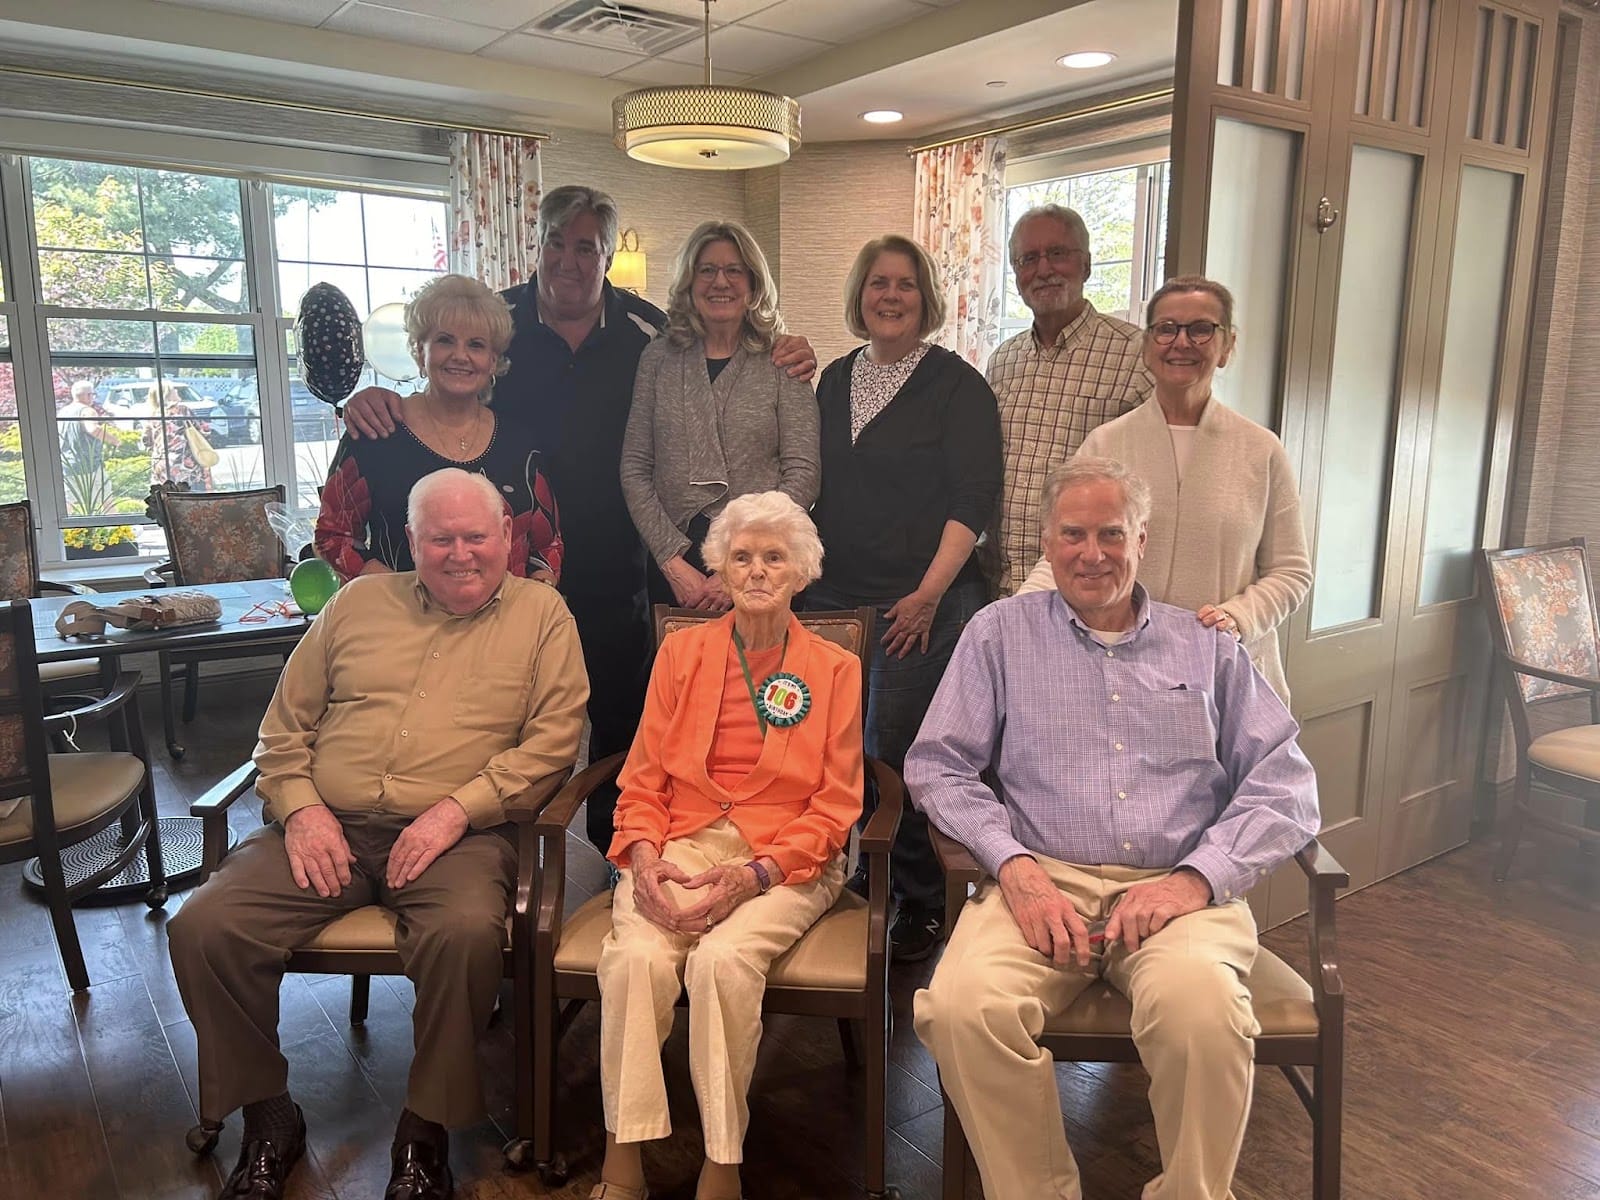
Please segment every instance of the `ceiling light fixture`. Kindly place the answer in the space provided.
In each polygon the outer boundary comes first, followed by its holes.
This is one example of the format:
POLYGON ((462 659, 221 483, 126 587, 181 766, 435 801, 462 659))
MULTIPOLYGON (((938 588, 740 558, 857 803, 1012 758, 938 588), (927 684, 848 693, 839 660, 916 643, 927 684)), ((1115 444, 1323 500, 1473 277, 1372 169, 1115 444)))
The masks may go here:
POLYGON ((861 119, 869 123, 878 124, 890 124, 898 122, 903 119, 904 114, 898 110, 886 109, 870 110, 861 114, 861 119))
POLYGON ((1057 60, 1059 65, 1073 69, 1089 69, 1101 67, 1109 64, 1116 60, 1116 54, 1104 51, 1085 51, 1070 53, 1063 56, 1057 60))
POLYGON ((718 170, 749 169, 777 165, 787 160, 800 141, 800 106, 794 99, 765 91, 712 84, 710 0, 705 0, 704 46, 705 79, 703 84, 648 87, 627 93, 613 101, 614 144, 636 160, 669 167, 718 170))

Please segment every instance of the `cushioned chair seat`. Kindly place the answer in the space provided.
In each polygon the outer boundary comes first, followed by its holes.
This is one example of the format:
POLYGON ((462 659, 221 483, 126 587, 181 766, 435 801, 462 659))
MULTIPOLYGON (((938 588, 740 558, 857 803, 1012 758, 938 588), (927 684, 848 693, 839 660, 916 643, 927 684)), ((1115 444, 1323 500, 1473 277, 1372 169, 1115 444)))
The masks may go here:
MULTIPOLYGON (((767 979, 770 987, 830 989, 863 988, 866 982, 867 902, 850 891, 844 891, 834 906, 787 952, 775 961, 767 979)), ((556 971, 595 973, 602 945, 611 928, 612 892, 607 891, 590 899, 562 923, 562 940, 554 958, 556 971)))
MULTIPOLYGON (((1263 1037, 1296 1035, 1315 1036, 1319 1028, 1311 987, 1289 964, 1263 948, 1246 983, 1251 992, 1255 1012, 1263 1037)), ((1068 1009, 1046 1025, 1046 1034, 1075 1034, 1105 1036, 1129 1036, 1131 1028, 1131 1004, 1125 996, 1104 982, 1096 982, 1084 991, 1068 1009)))
MULTIPOLYGON (((52 801, 58 830, 68 832, 101 816, 115 808, 140 788, 144 777, 143 764, 130 753, 99 753, 48 755, 52 801)), ((0 846, 28 840, 33 835, 33 805, 26 801, 0 822, 0 846)))
POLYGON ((1600 780, 1600 725, 1586 725, 1567 728, 1540 736, 1532 741, 1528 749, 1528 760, 1536 766, 1587 780, 1600 780))
MULTIPOLYGON (((344 914, 323 928, 304 948, 312 950, 340 952, 363 951, 394 951, 397 917, 393 911, 378 905, 369 905, 344 914)), ((510 929, 508 917, 506 945, 510 945, 510 929)))

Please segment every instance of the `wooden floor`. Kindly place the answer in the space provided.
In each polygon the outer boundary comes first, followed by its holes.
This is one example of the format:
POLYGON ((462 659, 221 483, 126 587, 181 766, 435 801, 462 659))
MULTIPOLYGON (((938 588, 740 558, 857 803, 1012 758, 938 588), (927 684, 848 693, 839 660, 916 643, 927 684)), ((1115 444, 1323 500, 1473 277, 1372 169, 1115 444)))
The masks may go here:
MULTIPOLYGON (((1349 993, 1344 1194, 1351 1200, 1600 1198, 1600 917, 1555 887, 1570 865, 1561 849, 1528 846, 1509 885, 1490 883, 1487 847, 1472 846, 1348 898, 1338 906, 1342 960, 1349 993)), ((195 1043, 168 966, 163 923, 184 900, 175 894, 163 915, 138 904, 78 910, 93 989, 79 997, 68 992, 43 907, 23 890, 16 867, 0 872, 0 1198, 211 1198, 239 1148, 236 1117, 213 1158, 193 1159, 182 1140, 195 1117, 195 1043)), ((283 987, 281 1028, 294 1093, 308 1115, 310 1152, 290 1183, 293 1198, 379 1198, 387 1175, 387 1145, 405 1092, 412 996, 405 980, 374 980, 370 1018, 362 1029, 347 1024, 345 980, 291 975, 283 987)), ((785 1017, 768 1023, 754 1087, 744 1182, 752 1200, 859 1195, 863 1081, 846 1071, 833 1023, 785 1017)), ((455 1135, 452 1153, 460 1197, 586 1196, 596 1179, 602 1139, 596 1057, 597 1016, 590 1007, 563 1042, 560 1130, 573 1168, 569 1184, 555 1192, 501 1169, 499 1147, 512 1126, 511 1030, 497 1023, 481 1048, 491 1086, 491 1120, 455 1135)), ((1159 1161, 1139 1068, 1061 1066, 1062 1109, 1091 1200, 1134 1200, 1159 1161)), ((889 1175, 907 1200, 938 1195, 940 1110, 934 1067, 911 1031, 911 996, 932 969, 927 963, 894 976, 895 1029, 889 1087, 889 1175)), ((188 758, 157 763, 164 811, 176 812, 249 753, 269 685, 255 681, 203 688, 201 719, 187 731, 188 758)), ((1235 1189, 1238 1200, 1310 1196, 1307 1120, 1282 1077, 1261 1073, 1235 1189)), ((681 1019, 667 1050, 676 1133, 645 1154, 657 1200, 691 1198, 699 1145, 681 1019)), ((603 878, 599 856, 575 843, 571 900, 578 904, 603 878)), ((1304 930, 1297 922, 1266 935, 1272 947, 1303 966, 1304 930)), ((246 832, 259 817, 241 806, 236 822, 246 832)))

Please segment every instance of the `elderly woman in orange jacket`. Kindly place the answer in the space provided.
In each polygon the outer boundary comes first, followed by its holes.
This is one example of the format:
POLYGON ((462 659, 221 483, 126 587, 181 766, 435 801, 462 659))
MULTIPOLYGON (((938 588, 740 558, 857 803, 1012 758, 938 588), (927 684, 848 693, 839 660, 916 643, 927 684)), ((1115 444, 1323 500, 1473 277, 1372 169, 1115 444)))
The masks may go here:
POLYGON ((681 988, 689 995, 691 1073, 701 1112, 706 1150, 696 1200, 738 1200, 743 1137, 748 1123, 747 1093, 761 1031, 760 1012, 768 968, 835 902, 843 885, 844 847, 862 805, 861 673, 857 656, 802 627, 790 611, 791 597, 820 574, 822 548, 811 520, 794 500, 777 491, 739 496, 711 523, 702 554, 733 602, 731 614, 664 638, 655 663, 641 724, 622 773, 610 857, 621 869, 610 933, 597 966, 603 1005, 601 1067, 607 1137, 601 1182, 591 1195, 609 1200, 639 1200, 646 1195, 639 1145, 671 1131, 660 1053, 681 988))

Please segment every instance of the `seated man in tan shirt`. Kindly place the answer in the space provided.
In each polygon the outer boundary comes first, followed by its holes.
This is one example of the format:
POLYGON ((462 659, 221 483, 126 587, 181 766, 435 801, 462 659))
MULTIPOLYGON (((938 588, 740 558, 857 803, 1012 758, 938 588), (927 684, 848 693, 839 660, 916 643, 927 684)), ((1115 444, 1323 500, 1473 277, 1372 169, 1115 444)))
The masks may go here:
POLYGON ((221 1196, 277 1200, 305 1145, 305 1120, 287 1092, 287 1063, 277 1044, 278 990, 286 957, 337 916, 378 903, 397 913, 397 946, 416 989, 413 1065, 394 1144, 387 1200, 433 1200, 451 1195, 446 1127, 474 1122, 485 1112, 474 1047, 491 1014, 502 971, 504 923, 515 876, 515 850, 505 831, 506 809, 537 780, 568 767, 576 757, 589 685, 573 620, 555 588, 506 575, 510 522, 497 491, 484 477, 451 468, 426 476, 410 492, 407 533, 418 570, 359 577, 345 586, 318 616, 286 666, 260 730, 255 760, 268 825, 247 838, 169 924, 170 954, 198 1045, 201 1118, 212 1122, 243 1106, 243 1148, 221 1196))

